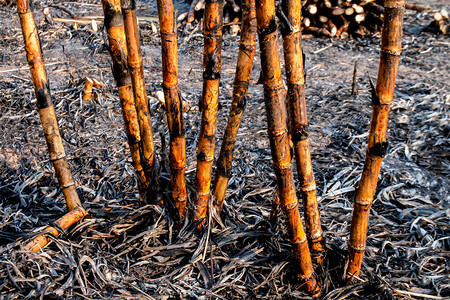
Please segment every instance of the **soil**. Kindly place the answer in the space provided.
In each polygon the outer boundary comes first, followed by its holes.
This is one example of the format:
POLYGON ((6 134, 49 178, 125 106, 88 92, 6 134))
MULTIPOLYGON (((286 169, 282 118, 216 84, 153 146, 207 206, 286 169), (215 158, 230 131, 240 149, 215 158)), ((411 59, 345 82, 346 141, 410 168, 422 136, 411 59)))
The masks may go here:
MULTIPOLYGON (((262 85, 257 84, 260 71, 259 54, 255 59, 245 115, 239 133, 234 158, 233 169, 221 224, 213 224, 205 233, 197 232, 189 222, 181 230, 174 225, 169 206, 139 205, 136 178, 131 164, 116 87, 101 21, 96 33, 89 24, 80 24, 76 30, 72 23, 47 22, 42 10, 50 5, 52 18, 73 18, 56 5, 65 7, 75 16, 102 16, 100 1, 87 0, 82 2, 42 1, 34 3, 35 16, 63 141, 79 194, 90 216, 57 238, 40 253, 26 253, 19 248, 33 233, 65 214, 66 208, 47 154, 15 7, 0 7, 0 200, 0 299, 35 298, 70 299, 249 298, 309 298, 300 288, 283 215, 274 220, 269 218, 276 189, 268 139, 262 85), (96 90, 93 101, 82 101, 85 77, 101 80, 106 86, 96 90)), ((436 11, 449 5, 443 0, 415 2, 434 6, 430 12, 406 11, 402 54, 388 129, 389 148, 381 169, 375 199, 370 214, 366 253, 359 279, 350 284, 342 283, 354 196, 363 167, 371 112, 369 76, 376 80, 379 58, 380 33, 364 39, 303 39, 303 46, 306 57, 308 110, 312 158, 317 184, 322 223, 327 242, 328 254, 326 266, 315 268, 324 284, 323 299, 444 299, 450 296, 449 118, 450 98, 449 36, 428 32, 426 28, 436 11), (350 97, 354 62, 357 66, 358 96, 350 97)), ((138 16, 147 17, 139 23, 147 89, 160 170, 160 197, 169 204, 168 133, 164 109, 155 94, 162 89, 161 53, 155 1, 142 1, 138 7, 138 16)), ((190 106, 185 114, 187 145, 187 180, 190 193, 189 207, 192 211, 195 188, 196 151, 200 121, 198 104, 202 91, 203 36, 198 29, 184 30, 179 29, 179 77, 182 96, 190 106)), ((239 40, 238 36, 225 35, 223 42, 221 89, 216 148, 217 159, 229 109, 239 40)), ((189 10, 189 3, 179 0, 175 4, 179 12, 189 10)))

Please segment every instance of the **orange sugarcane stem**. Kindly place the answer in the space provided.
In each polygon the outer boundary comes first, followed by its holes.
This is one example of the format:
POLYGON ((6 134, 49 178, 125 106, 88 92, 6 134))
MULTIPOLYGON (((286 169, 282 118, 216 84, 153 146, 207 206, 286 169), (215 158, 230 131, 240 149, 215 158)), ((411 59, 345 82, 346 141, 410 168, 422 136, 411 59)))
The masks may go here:
POLYGON ((206 0, 204 22, 204 56, 203 67, 203 87, 202 98, 200 104, 200 109, 202 112, 202 118, 199 137, 197 156, 197 171, 196 175, 197 183, 197 197, 194 218, 200 228, 204 226, 206 220, 208 201, 209 203, 211 180, 211 172, 214 159, 214 153, 217 115, 218 109, 219 87, 221 68, 221 53, 222 37, 223 15, 223 0, 206 0))
POLYGON ((288 91, 289 110, 290 116, 292 141, 294 145, 294 150, 296 161, 298 176, 300 181, 306 229, 312 252, 319 254, 320 260, 322 255, 325 250, 323 243, 323 232, 321 228, 319 209, 316 194, 316 185, 311 160, 311 156, 309 148, 309 139, 307 113, 305 90, 305 78, 303 66, 303 57, 301 43, 301 1, 295 0, 283 0, 282 5, 282 10, 291 26, 284 25, 282 31, 285 62, 288 91))
POLYGON ((128 53, 121 9, 120 0, 102 0, 102 2, 105 18, 105 26, 108 36, 108 44, 113 64, 112 69, 115 80, 117 85, 128 142, 130 149, 133 166, 139 178, 139 189, 141 200, 146 200, 147 196, 147 191, 150 181, 146 175, 142 166, 140 150, 140 143, 141 139, 140 130, 133 91, 131 75, 128 69, 127 56, 128 53))
POLYGON ((57 228, 49 226, 44 229, 43 233, 38 235, 34 237, 22 248, 26 251, 38 252, 47 245, 50 241, 48 234, 55 236, 59 235, 59 228, 64 230, 80 220, 87 215, 86 211, 82 206, 78 206, 66 214, 56 221, 54 222, 57 226, 57 228))
POLYGON ((91 79, 87 77, 86 76, 85 86, 83 94, 83 100, 87 101, 91 101, 92 100, 92 96, 94 84, 94 81, 91 79))
POLYGON ((292 170, 287 121, 287 115, 285 103, 285 93, 282 81, 277 41, 277 26, 275 16, 275 9, 274 0, 256 0, 257 12, 257 19, 261 58, 261 62, 264 87, 264 96, 267 115, 268 131, 270 141, 273 164, 277 181, 278 191, 280 199, 280 205, 288 217, 289 226, 294 255, 300 270, 300 276, 305 282, 305 290, 313 294, 317 294, 319 290, 315 277, 307 240, 302 224, 299 212, 292 170))
POLYGON ((178 65, 176 25, 172 0, 157 0, 160 25, 161 40, 163 69, 163 85, 165 100, 166 113, 170 136, 170 162, 171 180, 172 196, 175 206, 179 212, 179 216, 181 223, 186 217, 186 206, 187 196, 185 178, 186 157, 185 148, 185 125, 183 117, 182 101, 178 87, 178 65))
POLYGON ((37 105, 51 161, 55 170, 55 174, 66 201, 69 211, 81 205, 76 189, 66 158, 66 156, 60 133, 54 108, 51 97, 50 90, 44 63, 43 61, 40 42, 32 11, 30 9, 28 0, 17 0, 16 2, 25 43, 25 49, 37 100, 37 105))
POLYGON ((257 29, 255 0, 246 0, 242 2, 242 15, 241 34, 239 50, 234 82, 232 103, 230 109, 227 126, 224 136, 217 164, 214 191, 215 198, 216 200, 214 204, 219 214, 222 209, 226 191, 231 172, 233 153, 240 124, 246 104, 246 97, 252 70, 256 46, 256 33, 257 29))
MULTIPOLYGON (((141 139, 141 161, 146 177, 151 180, 154 176, 153 172, 155 163, 154 150, 154 145, 151 121, 145 83, 142 58, 139 37, 139 29, 136 14, 136 5, 135 0, 126 0, 122 2, 122 9, 128 53, 128 66, 131 73, 135 102, 135 105, 139 123, 141 139)), ((153 195, 148 196, 153 197, 153 195)))
POLYGON ((384 7, 384 21, 381 42, 381 54, 376 87, 372 94, 372 101, 373 111, 369 134, 368 146, 366 154, 366 158, 360 182, 355 199, 353 215, 350 232, 349 251, 349 263, 346 273, 348 279, 358 275, 360 270, 365 250, 370 207, 371 207, 383 158, 385 156, 388 142, 386 137, 389 111, 392 103, 395 86, 396 76, 401 53, 401 45, 403 21, 403 17, 405 6, 405 0, 386 0, 384 7))

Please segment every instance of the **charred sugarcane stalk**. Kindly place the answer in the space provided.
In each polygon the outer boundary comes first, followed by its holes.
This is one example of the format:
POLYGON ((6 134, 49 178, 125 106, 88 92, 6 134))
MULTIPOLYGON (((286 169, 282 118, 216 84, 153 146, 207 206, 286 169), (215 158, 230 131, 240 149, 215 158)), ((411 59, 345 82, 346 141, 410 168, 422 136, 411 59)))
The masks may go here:
POLYGON ((291 239, 294 255, 299 267, 301 273, 300 275, 305 282, 305 289, 312 294, 318 292, 318 286, 316 281, 306 236, 302 224, 299 212, 293 176, 291 161, 287 123, 287 115, 285 103, 285 93, 281 76, 281 72, 278 52, 277 37, 277 28, 275 16, 275 9, 274 0, 256 0, 256 8, 258 29, 261 57, 261 62, 264 87, 264 96, 267 115, 268 129, 274 169, 277 179, 278 190, 280 199, 280 205, 287 215, 289 224, 291 239))
POLYGON ((365 162, 362 175, 355 199, 350 235, 349 250, 349 264, 347 270, 347 278, 358 275, 360 270, 365 250, 369 215, 370 208, 373 200, 382 161, 385 155, 388 143, 386 138, 389 112, 392 103, 395 86, 396 76, 401 53, 401 45, 403 18, 405 4, 405 0, 386 0, 384 8, 385 12, 385 16, 382 33, 380 62, 376 86, 372 94, 372 99, 373 113, 369 133, 368 145, 365 162))
POLYGON ((257 30, 255 0, 245 0, 242 4, 242 19, 240 44, 233 89, 233 96, 227 126, 223 140, 220 153, 217 164, 214 191, 215 198, 216 200, 214 204, 218 212, 222 211, 223 202, 231 172, 234 147, 241 120, 246 104, 246 96, 251 75, 256 45, 256 28, 257 30))
POLYGON ((292 140, 294 148, 297 170, 301 186, 300 188, 303 202, 303 207, 305 215, 305 222, 308 238, 311 248, 313 254, 318 254, 319 259, 324 253, 324 249, 318 204, 316 196, 316 185, 311 160, 311 156, 309 148, 309 139, 307 113, 305 94, 305 78, 303 66, 303 59, 301 43, 301 2, 297 0, 283 0, 282 5, 282 10, 286 19, 282 31, 287 83, 288 89, 288 99, 292 140))
POLYGON ((60 229, 64 230, 77 222, 86 216, 87 214, 86 210, 82 206, 78 206, 66 214, 56 221, 54 223, 57 227, 50 226, 46 227, 43 231, 43 233, 38 235, 34 237, 22 248, 26 251, 38 252, 43 248, 50 242, 50 238, 47 236, 50 234, 54 236, 58 235, 60 229))
POLYGON ((120 0, 102 0, 103 7, 105 18, 105 26, 108 36, 108 45, 113 64, 112 70, 117 85, 128 142, 130 149, 133 166, 139 178, 139 188, 141 200, 146 200, 147 196, 147 191, 150 184, 150 180, 146 175, 143 169, 141 161, 140 146, 141 137, 140 130, 133 91, 131 75, 128 69, 127 57, 128 53, 126 41, 124 25, 121 9, 120 0))
POLYGON ((17 0, 16 2, 24 39, 27 58, 35 90, 37 101, 37 105, 51 161, 54 167, 56 176, 60 187, 64 195, 68 209, 71 210, 81 205, 72 176, 70 172, 61 138, 56 116, 50 93, 49 85, 41 51, 40 41, 33 14, 30 8, 28 0, 17 0))
POLYGON ((163 84, 166 112, 167 120, 170 136, 170 159, 171 179, 172 197, 175 205, 179 213, 180 221, 183 221, 186 217, 186 204, 187 198, 185 178, 186 155, 185 150, 185 127, 183 115, 182 101, 178 87, 178 67, 177 44, 176 21, 175 23, 174 9, 172 0, 157 0, 160 26, 163 68, 163 84))
POLYGON ((197 157, 197 196, 194 219, 198 223, 198 227, 203 227, 206 219, 208 205, 210 194, 212 164, 214 160, 214 154, 216 127, 216 123, 218 108, 219 85, 221 70, 221 52, 222 38, 223 16, 223 0, 206 0, 204 22, 204 50, 203 73, 203 87, 202 98, 200 104, 200 108, 202 112, 202 116, 198 146, 197 157))
MULTIPOLYGON (((122 9, 128 53, 128 66, 131 74, 136 110, 138 117, 141 139, 140 143, 141 161, 146 177, 151 181, 154 179, 154 166, 155 162, 154 151, 154 146, 152 128, 148 103, 144 75, 142 57, 141 53, 136 12, 136 4, 135 0, 124 0, 122 3, 122 9)), ((153 195, 148 195, 152 198, 153 198, 153 195)))

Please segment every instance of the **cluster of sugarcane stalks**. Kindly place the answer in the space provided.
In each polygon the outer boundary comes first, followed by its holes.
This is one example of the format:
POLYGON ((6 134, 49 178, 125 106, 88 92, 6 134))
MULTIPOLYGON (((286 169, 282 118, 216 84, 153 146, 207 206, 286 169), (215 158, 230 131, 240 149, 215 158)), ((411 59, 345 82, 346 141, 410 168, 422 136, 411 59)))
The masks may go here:
MULTIPOLYGON (((318 262, 322 263, 325 250, 316 195, 316 188, 309 149, 308 126, 306 110, 305 81, 301 43, 301 5, 299 1, 284 0, 278 13, 281 18, 284 51, 288 89, 288 99, 292 140, 299 174, 307 234, 304 232, 299 212, 291 164, 285 93, 281 77, 281 72, 278 54, 277 35, 276 8, 273 0, 257 0, 256 10, 261 56, 262 75, 272 157, 277 180, 279 203, 287 215, 294 255, 300 270, 300 275, 305 283, 305 290, 313 294, 318 294, 320 289, 313 270, 311 252, 319 254, 318 262)), ((367 157, 355 202, 349 246, 349 262, 346 272, 346 278, 351 279, 359 273, 364 252, 368 223, 369 211, 375 191, 378 175, 387 145, 386 138, 388 114, 392 100, 401 47, 402 23, 405 6, 404 0, 386 0, 383 8, 384 20, 382 35, 381 54, 377 86, 373 88, 373 116, 370 129, 367 157)), ((234 85, 232 105, 218 163, 214 192, 216 200, 215 207, 219 212, 222 208, 223 201, 231 169, 231 162, 237 133, 245 106, 245 99, 254 53, 254 25, 251 12, 253 3, 246 0, 242 5, 242 34, 234 85)))
MULTIPOLYGON (((305 88, 304 57, 301 45, 302 20, 301 16, 302 6, 299 0, 283 0, 280 7, 276 8, 274 0, 244 0, 240 6, 242 14, 241 38, 233 90, 233 98, 219 159, 213 189, 213 201, 211 201, 211 185, 221 69, 221 52, 224 0, 205 0, 204 25, 203 91, 200 106, 202 116, 197 155, 197 195, 193 220, 200 230, 205 226, 210 209, 221 212, 231 171, 233 152, 239 127, 244 111, 258 33, 269 138, 278 191, 279 204, 286 214, 295 259, 306 291, 314 295, 320 294, 320 286, 313 268, 312 254, 317 254, 317 261, 322 264, 325 249, 316 194, 316 187, 310 153, 305 88), (291 159, 291 143, 293 144, 305 217, 306 233, 300 215, 291 159), (278 34, 277 15, 280 19, 286 69, 288 106, 286 106, 286 93, 282 79, 278 48, 278 34)), ((150 201, 154 198, 155 162, 153 139, 140 50, 135 0, 102 0, 109 49, 113 63, 112 70, 117 86, 133 165, 138 176, 140 196, 143 201, 150 201)), ((349 245, 349 261, 346 276, 349 280, 359 273, 365 248, 369 214, 382 161, 387 149, 387 127, 389 110, 393 99, 395 81, 401 50, 402 24, 405 0, 386 0, 383 7, 384 20, 382 34, 381 55, 377 83, 373 88, 372 99, 373 111, 366 160, 355 200, 349 245)), ((49 242, 48 234, 55 235, 87 215, 78 197, 67 163, 52 102, 35 23, 27 0, 16 0, 22 27, 26 51, 37 99, 37 104, 52 163, 70 212, 56 222, 56 227, 48 227, 25 246, 26 250, 38 251, 49 242)), ((172 0, 158 0, 163 67, 163 84, 166 112, 170 136, 170 162, 172 197, 181 222, 187 218, 186 202, 187 198, 185 178, 185 132, 182 101, 178 87, 177 29, 172 0)), ((375 1, 365 1, 364 5, 375 4, 375 1)))
MULTIPOLYGON (((141 197, 144 201, 155 203, 155 180, 157 180, 155 156, 150 114, 145 85, 136 13, 136 2, 132 0, 127 1, 113 0, 102 0, 105 18, 105 27, 108 34, 110 52, 113 63, 113 72, 119 91, 119 95, 134 168, 140 180, 139 188, 141 197)), ((158 1, 160 23, 163 64, 163 84, 166 110, 170 136, 170 160, 172 199, 178 213, 178 219, 181 223, 186 217, 186 204, 187 198, 185 178, 185 127, 182 112, 182 101, 178 87, 178 69, 176 28, 173 4, 167 1, 158 1)))

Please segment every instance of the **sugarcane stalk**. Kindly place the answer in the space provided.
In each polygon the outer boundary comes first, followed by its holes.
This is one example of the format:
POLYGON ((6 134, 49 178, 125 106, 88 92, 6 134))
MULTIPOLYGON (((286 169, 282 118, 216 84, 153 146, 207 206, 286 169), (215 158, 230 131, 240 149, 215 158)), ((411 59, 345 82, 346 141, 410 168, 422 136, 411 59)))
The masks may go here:
POLYGON ((185 178, 186 155, 185 150, 185 125, 183 117, 183 112, 182 101, 178 86, 178 70, 177 37, 176 26, 173 3, 172 0, 157 0, 158 11, 160 24, 161 44, 162 50, 163 84, 167 121, 169 129, 170 139, 170 165, 171 179, 172 197, 179 214, 180 222, 186 218, 186 204, 187 198, 185 178))
POLYGON ((140 197, 143 202, 147 197, 147 191, 150 184, 150 180, 145 173, 141 162, 140 145, 141 137, 140 130, 133 91, 131 75, 128 69, 127 57, 128 53, 125 34, 124 24, 121 9, 120 0, 102 0, 102 2, 105 18, 105 26, 108 36, 108 45, 113 64, 112 67, 113 74, 117 85, 127 137, 132 159, 132 164, 139 178, 139 187, 140 197))
MULTIPOLYGON (((153 135, 148 102, 145 83, 142 58, 139 37, 139 30, 136 13, 136 4, 135 0, 124 0, 122 3, 122 9, 128 53, 128 66, 131 74, 136 110, 138 117, 141 139, 140 143, 141 161, 146 177, 151 181, 154 179, 154 167, 155 163, 153 135)), ((152 198, 154 195, 148 195, 152 198)), ((152 188, 150 186, 146 188, 152 188)))
POLYGON ((373 113, 369 133, 369 137, 366 158, 360 182, 355 199, 352 222, 350 231, 349 252, 349 263, 346 273, 348 279, 358 275, 360 270, 365 250, 370 207, 371 207, 381 166, 382 161, 386 153, 388 143, 386 138, 389 112, 392 103, 395 86, 396 76, 401 53, 401 45, 403 18, 405 4, 405 0, 386 0, 384 5, 385 15, 382 33, 380 62, 376 86, 372 94, 372 99, 373 113))
POLYGON ((91 101, 92 100, 92 96, 94 84, 94 82, 91 78, 87 77, 86 78, 85 85, 83 93, 83 100, 87 101, 91 101))
POLYGON ((234 82, 232 103, 230 109, 227 125, 222 144, 217 164, 214 190, 215 200, 214 205, 218 212, 222 211, 223 202, 231 172, 233 155, 236 139, 240 124, 246 104, 246 95, 248 90, 249 82, 251 75, 256 46, 256 33, 257 29, 255 0, 245 0, 242 4, 242 13, 241 34, 239 50, 234 82))
POLYGON ((285 103, 285 93, 282 81, 277 42, 277 28, 275 16, 275 9, 274 0, 256 0, 256 6, 257 22, 261 56, 261 62, 264 87, 264 96, 267 116, 268 128, 273 164, 277 181, 280 205, 288 217, 289 226, 294 255, 300 270, 300 276, 305 282, 305 290, 314 294, 318 292, 319 288, 315 277, 307 240, 302 224, 299 212, 292 170, 289 140, 287 124, 287 115, 285 103))
POLYGON ((48 80, 42 55, 40 41, 33 14, 30 8, 28 0, 17 0, 16 3, 25 43, 25 49, 37 100, 37 105, 51 161, 55 170, 55 174, 66 201, 69 211, 81 205, 76 189, 66 158, 66 156, 55 113, 54 107, 52 102, 48 80))
POLYGON ((297 0, 283 0, 282 5, 282 10, 291 26, 284 25, 282 29, 285 64, 288 92, 288 99, 292 141, 294 145, 294 150, 298 175, 301 187, 300 188, 305 216, 305 224, 309 242, 313 254, 323 255, 325 250, 323 242, 323 232, 321 226, 319 208, 316 196, 316 185, 311 160, 311 156, 309 148, 309 139, 307 113, 305 90, 305 78, 303 66, 303 57, 301 43, 301 3, 297 0))
POLYGON ((50 242, 50 238, 47 236, 50 234, 54 236, 58 236, 60 229, 64 230, 77 222, 83 218, 87 215, 87 212, 82 206, 78 206, 66 214, 56 221, 54 223, 57 227, 50 226, 46 227, 43 231, 43 233, 36 236, 31 239, 23 248, 26 251, 38 252, 43 248, 50 242))
POLYGON ((197 183, 197 197, 195 207, 194 221, 198 223, 199 228, 203 227, 206 222, 207 210, 210 194, 212 164, 214 159, 214 154, 216 127, 216 123, 218 108, 219 86, 221 67, 221 52, 222 38, 223 16, 223 0, 206 0, 204 20, 204 44, 203 77, 203 86, 202 97, 200 103, 200 108, 202 112, 202 117, 199 138, 197 156, 197 171, 196 175, 197 183))

